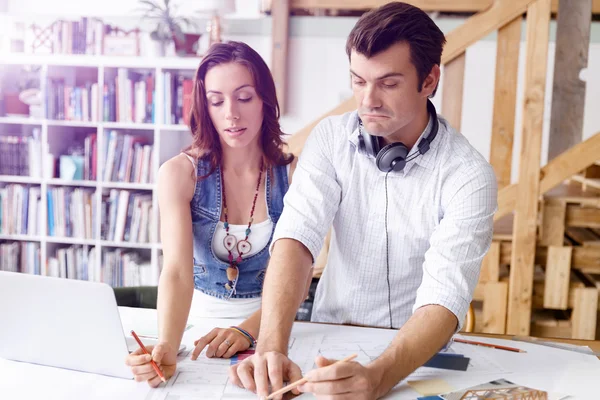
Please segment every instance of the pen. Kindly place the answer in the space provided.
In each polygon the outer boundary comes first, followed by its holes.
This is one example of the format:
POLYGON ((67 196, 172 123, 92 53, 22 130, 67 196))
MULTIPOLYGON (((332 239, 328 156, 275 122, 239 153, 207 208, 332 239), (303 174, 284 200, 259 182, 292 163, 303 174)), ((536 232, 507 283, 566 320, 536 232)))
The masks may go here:
MULTIPOLYGON (((145 354, 150 355, 150 354, 139 338, 137 334, 132 330, 131 329, 131 333, 134 338, 138 344, 145 354)), ((154 360, 151 360, 150 363, 156 372, 163 382, 167 382, 162 372, 154 360)))

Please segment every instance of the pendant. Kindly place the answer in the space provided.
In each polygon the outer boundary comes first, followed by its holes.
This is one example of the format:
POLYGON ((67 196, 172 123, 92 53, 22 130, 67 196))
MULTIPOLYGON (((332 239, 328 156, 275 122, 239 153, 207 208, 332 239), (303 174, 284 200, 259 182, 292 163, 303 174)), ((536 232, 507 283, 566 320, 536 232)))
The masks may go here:
POLYGON ((244 255, 250 252, 252 248, 251 244, 246 240, 242 240, 237 243, 237 248, 238 252, 240 255, 244 255))
POLYGON ((237 242, 237 241, 236 237, 230 234, 227 234, 223 240, 224 247, 229 251, 232 251, 234 248, 237 242))
POLYGON ((230 266, 229 266, 226 271, 228 281, 234 281, 237 279, 238 275, 238 270, 236 267, 230 266))

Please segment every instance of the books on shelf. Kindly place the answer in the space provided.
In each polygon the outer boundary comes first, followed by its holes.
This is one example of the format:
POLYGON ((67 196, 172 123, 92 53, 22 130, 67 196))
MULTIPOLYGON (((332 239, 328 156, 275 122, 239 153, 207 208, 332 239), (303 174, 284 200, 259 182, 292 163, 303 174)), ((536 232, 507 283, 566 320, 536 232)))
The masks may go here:
POLYGON ((103 88, 103 121, 120 122, 151 123, 155 122, 154 113, 154 92, 155 86, 153 73, 140 73, 130 69, 122 68, 118 68, 116 77, 114 79, 106 78, 103 88))
POLYGON ((133 286, 155 286, 158 284, 159 274, 158 268, 153 268, 149 260, 145 260, 139 253, 121 249, 107 250, 103 250, 100 277, 101 281, 114 287, 133 286))
POLYGON ((95 224, 94 213, 96 201, 94 196, 95 190, 91 189, 64 187, 49 187, 47 191, 47 218, 48 236, 80 238, 81 239, 92 239, 95 231, 95 224))
POLYGON ((4 187, 0 188, 0 234, 7 235, 15 234, 20 235, 39 235, 41 232, 41 190, 39 186, 33 186, 18 184, 9 184, 4 187))
POLYGON ((98 19, 82 17, 77 21, 58 20, 51 27, 50 39, 52 44, 51 48, 51 52, 55 54, 102 54, 102 46, 105 27, 102 21, 98 19))
POLYGON ((109 193, 103 196, 101 211, 101 237, 105 240, 118 242, 123 241, 133 243, 148 243, 153 239, 151 234, 152 230, 152 197, 151 193, 112 189, 109 193))
POLYGON ((189 124, 189 119, 192 103, 193 79, 187 77, 176 72, 163 72, 164 92, 164 120, 165 124, 189 124))
POLYGON ((93 273, 96 269, 95 256, 96 247, 82 246, 71 246, 66 248, 59 248, 55 250, 55 255, 48 258, 47 270, 45 274, 46 276, 84 280, 95 280, 93 273))
POLYGON ((35 178, 41 178, 41 174, 42 168, 41 164, 42 156, 42 149, 40 135, 40 128, 34 128, 32 132, 32 136, 12 135, 0 135, 0 175, 27 176, 35 178))
POLYGON ((34 274, 41 274, 41 262, 40 243, 30 242, 7 242, 3 243, 0 243, 0 270, 12 272, 18 272, 34 274))
POLYGON ((139 136, 127 134, 122 134, 112 129, 107 135, 104 146, 102 159, 106 160, 104 166, 103 177, 105 181, 143 183, 150 183, 153 178, 153 174, 152 161, 154 152, 153 147, 144 136, 139 136))
POLYGON ((53 120, 64 120, 75 121, 96 122, 99 120, 98 115, 98 106, 99 102, 98 83, 89 81, 82 86, 74 86, 66 84, 63 78, 48 78, 46 92, 46 118, 53 120))

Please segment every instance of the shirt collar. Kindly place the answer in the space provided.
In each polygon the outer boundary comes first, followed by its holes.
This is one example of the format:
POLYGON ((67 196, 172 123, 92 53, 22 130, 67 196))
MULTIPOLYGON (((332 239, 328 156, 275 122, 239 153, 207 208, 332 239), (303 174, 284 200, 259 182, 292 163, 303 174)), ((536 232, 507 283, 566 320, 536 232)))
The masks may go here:
MULTIPOLYGON (((430 148, 424 155, 420 155, 407 163, 403 171, 406 174, 415 163, 429 170, 433 170, 435 167, 435 157, 437 145, 441 139, 442 134, 445 129, 445 125, 442 118, 438 117, 438 132, 435 138, 430 144, 430 148)), ((370 158, 375 158, 371 155, 367 154, 360 149, 359 128, 359 118, 356 110, 351 113, 347 126, 349 132, 348 139, 350 143, 354 145, 357 151, 370 158)), ((418 151, 418 145, 421 141, 429 132, 433 123, 431 116, 425 129, 421 134, 413 147, 410 151, 408 157, 410 157, 418 151)))

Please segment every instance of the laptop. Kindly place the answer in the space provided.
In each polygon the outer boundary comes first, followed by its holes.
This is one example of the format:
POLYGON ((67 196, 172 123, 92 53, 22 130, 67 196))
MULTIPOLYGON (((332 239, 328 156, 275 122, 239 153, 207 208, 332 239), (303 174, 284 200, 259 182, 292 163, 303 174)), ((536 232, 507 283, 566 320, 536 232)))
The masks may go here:
MULTIPOLYGON (((124 334, 113 289, 108 284, 10 272, 0 271, 0 358, 130 379, 134 378, 130 369, 124 362, 126 355, 139 347, 133 338, 124 334)), ((145 338, 141 341, 146 345, 155 344, 155 340, 145 338)))

